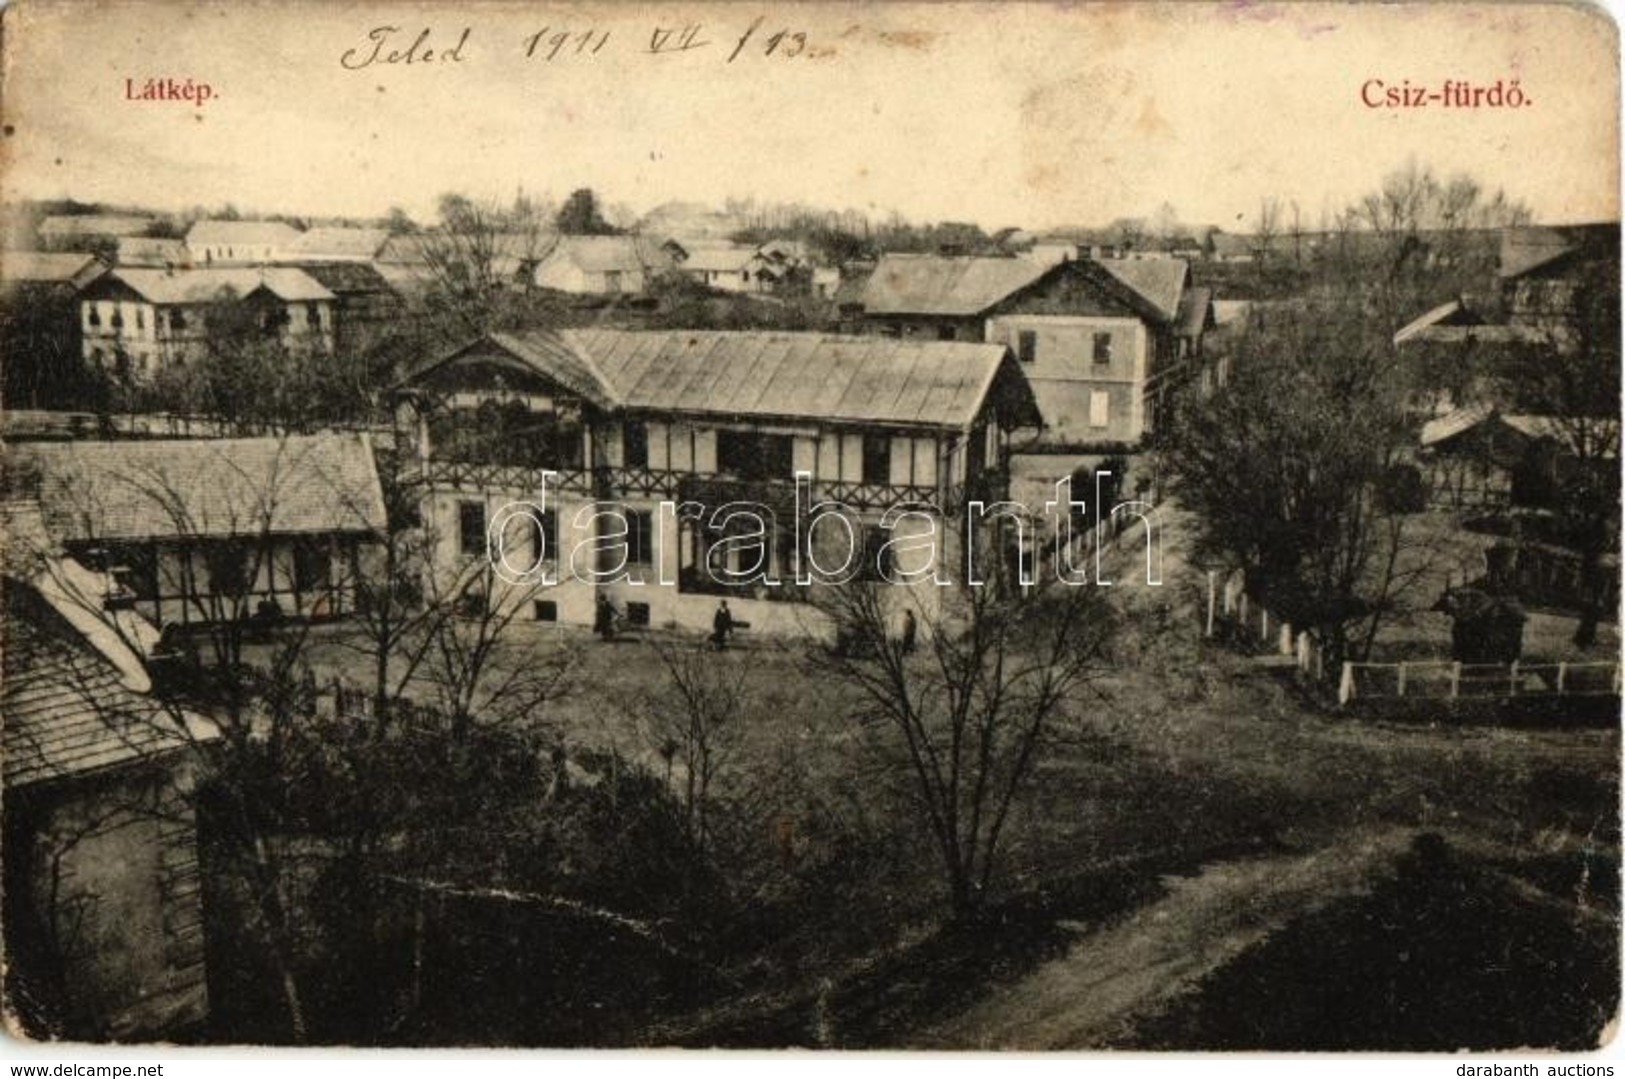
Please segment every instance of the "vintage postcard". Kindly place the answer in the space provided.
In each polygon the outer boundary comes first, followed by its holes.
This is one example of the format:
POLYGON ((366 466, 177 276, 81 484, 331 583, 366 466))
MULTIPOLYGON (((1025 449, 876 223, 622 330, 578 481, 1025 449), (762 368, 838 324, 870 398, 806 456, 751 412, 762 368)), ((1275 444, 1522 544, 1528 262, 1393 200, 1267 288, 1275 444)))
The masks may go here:
POLYGON ((1595 1049, 1611 1038, 1620 1008, 1620 34, 1608 10, 1580 3, 283 2, 22 0, 0 12, 0 409, 5 1024, 21 1042, 361 1047, 1452 1052, 1595 1049))

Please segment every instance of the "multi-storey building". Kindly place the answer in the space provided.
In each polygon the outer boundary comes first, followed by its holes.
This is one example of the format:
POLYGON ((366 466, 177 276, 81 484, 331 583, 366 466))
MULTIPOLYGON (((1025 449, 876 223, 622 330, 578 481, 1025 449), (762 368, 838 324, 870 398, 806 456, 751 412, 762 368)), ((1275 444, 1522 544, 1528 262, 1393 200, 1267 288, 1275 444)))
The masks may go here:
POLYGON ((590 624, 602 594, 635 623, 704 627, 724 597, 735 618, 772 633, 826 628, 808 590, 843 566, 903 589, 922 612, 935 610, 964 565, 967 505, 999 499, 1011 431, 1039 424, 1032 394, 1009 350, 1002 345, 765 332, 567 330, 492 335, 421 367, 404 385, 403 420, 416 427, 423 516, 439 573, 455 575, 496 553, 530 580, 497 582, 485 603, 524 602, 535 621, 590 624), (625 569, 614 581, 593 575, 607 567, 625 569), (838 502, 844 526, 828 519, 838 502), (557 582, 536 586, 541 572, 557 582))
POLYGON ((81 293, 79 306, 83 357, 137 381, 148 379, 166 364, 190 361, 202 355, 208 347, 207 317, 223 303, 240 303, 263 331, 273 334, 288 350, 334 351, 334 294, 304 271, 286 267, 258 269, 204 269, 185 271, 146 269, 118 269, 97 280, 81 293))

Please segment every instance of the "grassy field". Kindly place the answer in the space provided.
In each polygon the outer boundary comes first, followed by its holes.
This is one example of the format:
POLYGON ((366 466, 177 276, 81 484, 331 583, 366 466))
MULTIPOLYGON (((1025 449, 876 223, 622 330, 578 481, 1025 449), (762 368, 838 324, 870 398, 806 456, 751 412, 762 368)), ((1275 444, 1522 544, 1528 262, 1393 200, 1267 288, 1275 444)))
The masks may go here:
MULTIPOLYGON (((1075 701, 1010 829, 998 900, 986 922, 971 929, 944 920, 938 871, 886 733, 858 723, 847 691, 812 678, 799 645, 755 640, 711 660, 747 669, 754 694, 750 713, 717 780, 717 802, 730 823, 719 853, 754 899, 729 971, 733 987, 614 1038, 640 1044, 991 1047, 1451 1047, 1457 1044, 1583 1045, 1618 1004, 1619 740, 1617 726, 1562 728, 1358 720, 1316 709, 1288 679, 1199 636, 1200 575, 1185 565, 1179 520, 1165 533, 1164 586, 1114 589, 1127 628, 1109 670, 1075 701), (1442 1001, 1419 1026, 1414 1003, 1432 992, 1442 1001), (1355 975, 1326 979, 1323 964, 1357 962, 1355 975)), ((581 631, 550 629, 548 641, 516 641, 510 663, 547 647, 578 651, 570 692, 533 721, 577 752, 611 749, 659 774, 659 748, 640 717, 667 689, 649 639, 601 643, 581 631)), ((311 652, 324 677, 355 661, 331 638, 311 652)), ((664 643, 699 648, 699 638, 665 638, 664 643)))

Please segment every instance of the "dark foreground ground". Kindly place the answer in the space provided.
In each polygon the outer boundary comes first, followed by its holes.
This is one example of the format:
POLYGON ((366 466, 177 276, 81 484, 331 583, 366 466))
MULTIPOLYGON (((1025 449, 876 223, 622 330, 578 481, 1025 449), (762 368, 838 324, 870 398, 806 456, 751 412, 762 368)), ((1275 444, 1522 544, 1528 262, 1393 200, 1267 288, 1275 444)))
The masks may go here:
MULTIPOLYGON (((738 949, 707 964, 652 954, 646 942, 565 923, 483 923, 428 967, 427 1008, 434 1020, 383 1034, 396 1043, 971 1049, 1431 1049, 1596 1046, 1619 1003, 1619 741, 1617 721, 1604 715, 1354 717, 1318 709, 1282 674, 1199 638, 1197 574, 1183 571, 1172 528, 1163 587, 1121 590, 1133 626, 1109 678, 1074 704, 1075 736, 1048 756, 1011 832, 1000 899, 977 924, 945 924, 926 835, 897 826, 907 802, 877 800, 871 743, 857 734, 840 693, 810 685, 794 652, 757 642, 718 661, 749 664, 763 686, 742 744, 718 783, 723 793, 800 812, 808 804, 841 821, 816 869, 790 865, 731 934, 738 949)), ((645 640, 604 646, 581 637, 580 691, 555 716, 572 746, 608 747, 651 764, 628 703, 659 680, 645 640)))

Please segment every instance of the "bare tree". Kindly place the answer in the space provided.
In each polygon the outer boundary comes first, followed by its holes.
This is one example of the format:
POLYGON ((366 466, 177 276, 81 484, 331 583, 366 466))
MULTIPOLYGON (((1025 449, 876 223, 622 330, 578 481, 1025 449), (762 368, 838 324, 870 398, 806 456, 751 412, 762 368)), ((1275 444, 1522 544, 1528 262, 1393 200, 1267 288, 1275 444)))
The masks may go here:
POLYGON ((1051 583, 1022 590, 997 584, 961 586, 945 606, 945 613, 920 619, 925 646, 914 653, 897 632, 898 590, 867 582, 821 590, 819 603, 854 646, 815 654, 814 669, 857 692, 861 719, 889 733, 901 756, 927 830, 939 853, 951 911, 956 918, 972 918, 985 908, 996 880, 1000 854, 1014 807, 1044 758, 1062 741, 1081 692, 1099 673, 1114 623, 1101 589, 1051 583))

